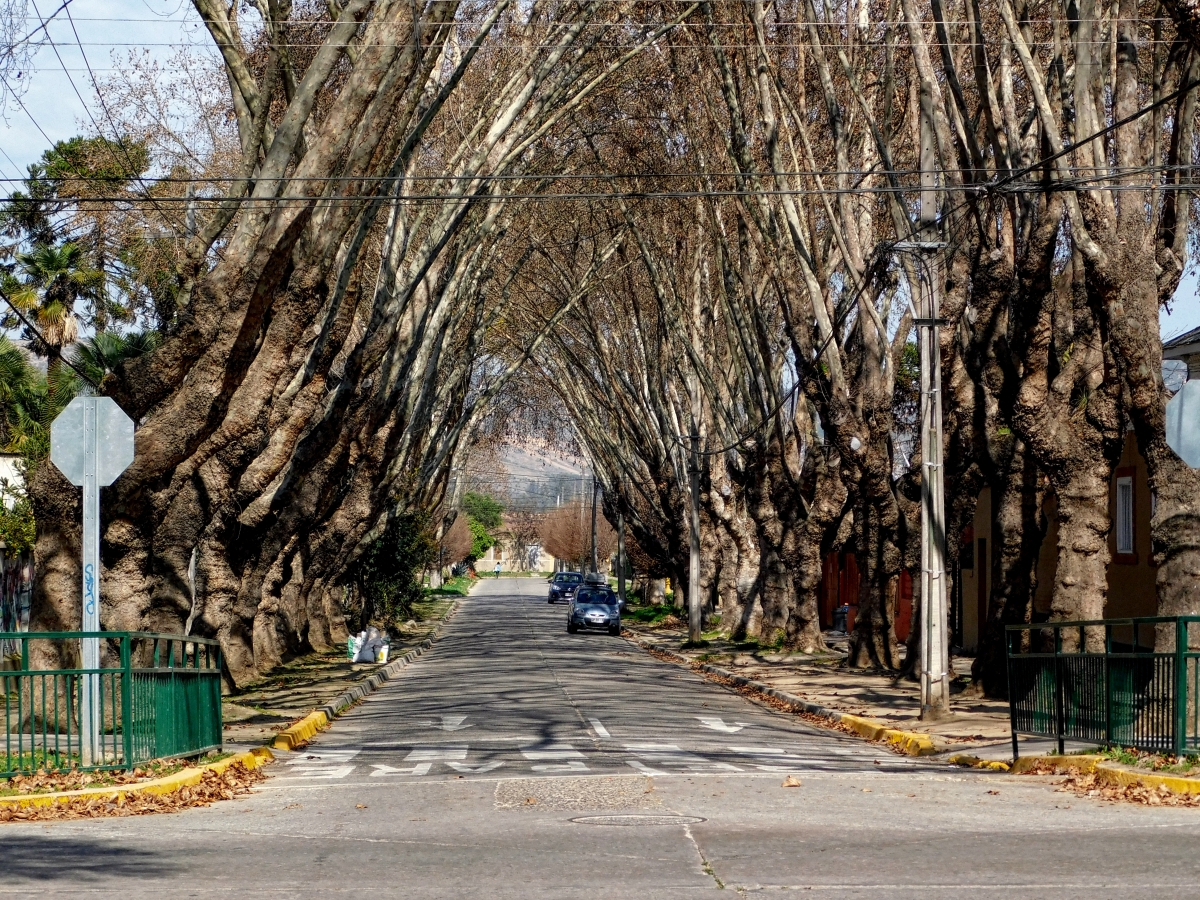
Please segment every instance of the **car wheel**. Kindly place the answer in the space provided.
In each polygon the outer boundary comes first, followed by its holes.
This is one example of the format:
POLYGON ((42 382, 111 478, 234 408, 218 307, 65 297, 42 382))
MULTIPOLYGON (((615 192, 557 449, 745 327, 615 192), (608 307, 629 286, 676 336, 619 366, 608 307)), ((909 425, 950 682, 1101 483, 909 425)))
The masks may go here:
POLYGON ((610 626, 608 632, 610 636, 619 636, 620 632, 620 625, 610 626))
POLYGON ((568 623, 567 628, 567 632, 570 634, 577 634, 578 628, 574 623, 568 623))

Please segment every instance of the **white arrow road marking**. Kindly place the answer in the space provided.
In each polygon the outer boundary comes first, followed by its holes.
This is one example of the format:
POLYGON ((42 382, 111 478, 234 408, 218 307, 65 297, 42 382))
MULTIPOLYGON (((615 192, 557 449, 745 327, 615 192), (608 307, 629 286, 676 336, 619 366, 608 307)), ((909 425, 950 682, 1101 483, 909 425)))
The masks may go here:
POLYGON ((606 739, 611 738, 611 735, 602 723, 597 718, 591 718, 589 719, 594 731, 598 737, 606 739))
POLYGON ((802 757, 781 748, 761 747, 729 747, 730 751, 756 758, 752 764, 757 770, 772 772, 796 772, 797 768, 807 762, 802 757))
POLYGON ((327 767, 307 769, 302 768, 294 769, 287 775, 280 776, 280 779, 328 779, 332 780, 344 778, 354 771, 357 766, 351 765, 339 767, 327 767))
POLYGON ((332 763, 346 763, 360 753, 361 749, 348 749, 346 750, 323 750, 318 753, 306 753, 302 752, 287 760, 286 764, 290 766, 317 766, 332 763))
POLYGON ((371 777, 405 775, 423 776, 429 773, 432 766, 431 761, 417 764, 410 768, 398 768, 382 764, 372 764, 372 768, 377 770, 371 773, 371 777))
POLYGON ((448 761, 447 765, 451 768, 460 773, 473 774, 482 774, 496 769, 504 765, 504 761, 494 761, 478 766, 469 766, 458 762, 448 761))
POLYGON ((702 717, 696 716, 703 726, 710 729, 730 734, 738 732, 744 728, 750 726, 746 723, 735 723, 726 725, 721 717, 702 717))
POLYGON ((637 760, 628 760, 627 764, 639 771, 643 774, 649 776, 662 776, 669 775, 670 773, 654 769, 637 760))
POLYGON ((467 717, 462 715, 456 716, 450 716, 442 715, 440 725, 432 721, 428 720, 415 723, 417 726, 423 727, 438 728, 448 732, 452 732, 472 727, 472 724, 462 724, 467 717))
POLYGON ((683 768, 690 771, 695 771, 716 769, 736 772, 743 771, 732 764, 710 761, 694 754, 683 751, 676 745, 654 744, 639 744, 625 746, 627 752, 661 766, 669 765, 683 768))
POLYGON ((537 765, 530 767, 535 771, 549 772, 554 771, 589 771, 582 761, 585 755, 567 743, 558 743, 554 744, 525 746, 520 749, 525 759, 536 760, 561 761, 557 763, 537 765))

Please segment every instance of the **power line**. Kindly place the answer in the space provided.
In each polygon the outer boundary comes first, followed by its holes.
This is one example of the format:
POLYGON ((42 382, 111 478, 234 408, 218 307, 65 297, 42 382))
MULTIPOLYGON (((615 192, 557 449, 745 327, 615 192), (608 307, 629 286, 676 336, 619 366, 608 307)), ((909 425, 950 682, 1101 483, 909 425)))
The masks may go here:
MULTIPOLYGON (((403 181, 422 182, 434 181, 459 182, 549 181, 614 180, 639 178, 654 179, 695 178, 746 178, 746 174, 737 172, 670 171, 666 172, 619 172, 463 175, 443 174, 416 174, 404 176, 403 181)), ((769 177, 894 176, 920 176, 919 169, 827 169, 771 171, 769 177)), ((1078 172, 1094 171, 1099 173, 1138 174, 1189 170, 1195 171, 1195 165, 1174 165, 1136 166, 1125 167, 1096 165, 1075 167, 1078 172)), ((295 183, 358 183, 390 182, 397 180, 385 175, 331 176, 288 176, 284 180, 295 183)), ((140 181, 157 184, 222 184, 242 180, 236 176, 141 176, 140 181)), ((92 175, 65 175, 37 179, 0 177, 0 182, 113 182, 112 176, 92 175)), ((948 167, 940 169, 940 173, 971 174, 979 170, 974 167, 948 167)))

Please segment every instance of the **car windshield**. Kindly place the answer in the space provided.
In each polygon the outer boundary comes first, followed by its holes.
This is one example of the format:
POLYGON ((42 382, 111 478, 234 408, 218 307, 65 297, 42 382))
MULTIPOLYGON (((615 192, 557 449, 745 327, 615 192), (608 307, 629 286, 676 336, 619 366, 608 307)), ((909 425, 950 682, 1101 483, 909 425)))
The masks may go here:
POLYGON ((577 594, 577 603, 583 604, 602 605, 610 606, 616 604, 616 598, 613 594, 603 591, 579 591, 577 594))
POLYGON ((555 579, 558 583, 573 584, 579 584, 581 580, 581 576, 577 574, 566 574, 560 573, 555 579))

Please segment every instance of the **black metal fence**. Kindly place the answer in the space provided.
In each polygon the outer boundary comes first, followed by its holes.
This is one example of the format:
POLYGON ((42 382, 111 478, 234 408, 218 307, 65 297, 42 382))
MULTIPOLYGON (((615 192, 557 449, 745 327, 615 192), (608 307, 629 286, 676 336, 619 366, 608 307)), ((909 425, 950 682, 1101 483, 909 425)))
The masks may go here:
POLYGON ((1128 747, 1180 756, 1200 750, 1200 722, 1197 715, 1200 696, 1200 648, 1200 625, 1200 616, 1135 618, 1009 626, 1006 631, 1010 706, 1014 760, 1018 754, 1018 734, 1055 738, 1062 754, 1067 740, 1128 747))

